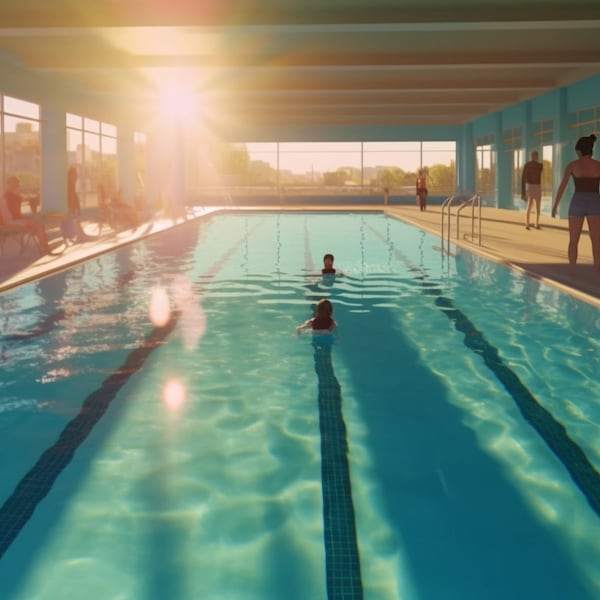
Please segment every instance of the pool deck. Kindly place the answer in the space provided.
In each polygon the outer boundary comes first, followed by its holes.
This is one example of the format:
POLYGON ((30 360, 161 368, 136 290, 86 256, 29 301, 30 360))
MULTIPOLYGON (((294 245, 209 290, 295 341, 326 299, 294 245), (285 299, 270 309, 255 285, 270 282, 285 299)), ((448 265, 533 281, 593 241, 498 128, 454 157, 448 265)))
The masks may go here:
MULTIPOLYGON (((481 212, 481 241, 476 228, 473 240, 470 209, 465 209, 460 216, 460 240, 456 239, 457 222, 456 207, 451 210, 451 245, 461 246, 530 275, 590 303, 600 306, 600 275, 594 271, 589 237, 585 228, 579 244, 579 260, 576 268, 572 273, 567 264, 568 227, 566 219, 555 219, 542 215, 540 221, 541 229, 526 230, 522 211, 482 207, 481 212)), ((230 210, 237 207, 198 207, 177 218, 158 216, 134 230, 121 232, 103 231, 97 236, 97 226, 92 219, 84 221, 84 230, 94 238, 65 248, 55 231, 50 243, 56 253, 40 257, 36 247, 27 247, 21 253, 15 239, 8 238, 0 258, 0 292, 66 268, 73 264, 112 250, 117 247, 160 232, 166 229, 220 210, 230 210)), ((442 210, 440 206, 431 206, 423 213, 414 205, 391 205, 385 209, 387 213, 433 234, 441 237, 442 210)), ((320 206, 305 205, 287 208, 278 206, 260 207, 240 207, 240 210, 337 210, 353 212, 383 210, 383 206, 377 207, 372 205, 320 206)))
MULTIPOLYGON (((567 262, 567 249, 569 236, 567 219, 555 219, 541 214, 540 229, 525 229, 525 213, 521 211, 483 207, 481 211, 481 239, 477 233, 477 226, 473 237, 470 209, 465 209, 460 217, 460 240, 456 239, 457 224, 456 209, 453 209, 451 220, 451 243, 466 248, 539 279, 550 285, 590 303, 600 306, 600 274, 594 270, 591 247, 587 226, 583 230, 579 244, 578 264, 572 271, 567 262)), ((390 207, 389 213, 441 237, 442 208, 437 205, 423 213, 415 206, 390 207)), ((448 222, 447 213, 444 220, 446 236, 448 222)))

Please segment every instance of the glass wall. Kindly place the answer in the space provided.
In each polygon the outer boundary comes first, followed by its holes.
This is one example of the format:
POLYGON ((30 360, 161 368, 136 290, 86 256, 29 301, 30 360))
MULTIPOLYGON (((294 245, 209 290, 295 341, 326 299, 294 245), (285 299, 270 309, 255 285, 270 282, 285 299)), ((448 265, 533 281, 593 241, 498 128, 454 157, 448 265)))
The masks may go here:
POLYGON ((267 188, 286 191, 321 194, 331 192, 381 193, 383 188, 389 188, 392 195, 414 195, 417 171, 422 168, 427 171, 430 194, 448 195, 455 190, 456 142, 412 142, 284 142, 233 144, 224 144, 198 149, 188 167, 193 171, 187 178, 192 187, 205 188, 216 186, 238 186, 263 190, 267 188))
POLYGON ((414 195, 416 178, 419 170, 425 170, 427 177, 427 184, 430 195, 449 195, 454 191, 456 178, 456 142, 423 142, 415 141, 411 142, 364 142, 364 152, 363 180, 365 185, 373 189, 388 188, 391 194, 404 195, 414 195))
POLYGON ((553 121, 550 119, 544 119, 534 124, 532 134, 535 140, 535 145, 539 153, 539 158, 542 162, 543 166, 542 175, 542 187, 541 210, 542 214, 550 215, 553 201, 553 139, 554 135, 553 128, 553 121))
POLYGON ((361 186, 361 142, 323 142, 319 143, 279 143, 279 185, 285 187, 321 187, 356 188, 361 186))
POLYGON ((40 136, 40 105, 7 96, 0 98, 2 116, 0 133, 1 139, 0 149, 3 193, 7 178, 14 176, 19 179, 20 188, 24 201, 21 208, 22 212, 37 212, 40 206, 41 163, 40 136))
POLYGON ((450 195, 455 191, 456 179, 456 142, 423 142, 421 154, 421 167, 427 174, 427 184, 430 195, 450 195))
POLYGON ((522 173, 525 162, 525 152, 523 148, 512 150, 512 187, 513 203, 516 203, 517 207, 522 208, 526 207, 526 203, 522 199, 522 173))
POLYGON ((107 194, 115 193, 117 188, 117 130, 115 126, 77 115, 67 113, 66 117, 67 149, 69 167, 75 167, 77 174, 76 190, 80 200, 81 207, 97 205, 97 195, 98 185, 102 184, 107 194))
POLYGON ((540 159, 542 160, 543 167, 542 174, 542 190, 541 213, 549 215, 551 214, 553 199, 553 148, 552 144, 544 144, 542 147, 540 159))
POLYGON ((476 159, 476 191, 480 196, 483 205, 495 205, 496 191, 496 156, 494 147, 490 140, 484 140, 477 143, 475 151, 476 159))

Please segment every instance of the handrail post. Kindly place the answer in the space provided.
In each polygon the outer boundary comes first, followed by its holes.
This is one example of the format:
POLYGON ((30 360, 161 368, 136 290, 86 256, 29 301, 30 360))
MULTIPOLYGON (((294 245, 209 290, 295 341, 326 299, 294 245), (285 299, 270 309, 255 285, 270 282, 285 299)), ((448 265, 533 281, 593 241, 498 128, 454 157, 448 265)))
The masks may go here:
MULTIPOLYGON (((444 252, 444 247, 445 233, 444 224, 445 208, 450 205, 454 196, 450 194, 442 204, 441 209, 442 207, 441 222, 441 232, 442 252, 444 252)), ((449 248, 450 226, 450 221, 448 224, 449 229, 448 234, 448 250, 449 248)), ((449 210, 449 220, 450 218, 450 208, 449 210)))
POLYGON ((441 225, 441 230, 442 252, 450 251, 452 204, 455 200, 462 200, 461 204, 456 211, 457 226, 456 224, 456 238, 460 240, 460 218, 462 210, 469 205, 471 206, 471 241, 475 244, 475 220, 477 218, 478 238, 477 244, 481 246, 481 234, 482 212, 481 199, 479 194, 476 193, 469 197, 462 195, 458 196, 454 195, 449 196, 442 204, 441 225), (446 208, 448 209, 447 222, 447 233, 445 228, 446 224, 446 208), (477 217, 474 211, 477 206, 477 217))
POLYGON ((478 236, 478 243, 480 247, 481 245, 481 237, 482 233, 481 229, 482 221, 482 213, 481 198, 479 194, 477 195, 478 209, 478 225, 479 229, 478 236))

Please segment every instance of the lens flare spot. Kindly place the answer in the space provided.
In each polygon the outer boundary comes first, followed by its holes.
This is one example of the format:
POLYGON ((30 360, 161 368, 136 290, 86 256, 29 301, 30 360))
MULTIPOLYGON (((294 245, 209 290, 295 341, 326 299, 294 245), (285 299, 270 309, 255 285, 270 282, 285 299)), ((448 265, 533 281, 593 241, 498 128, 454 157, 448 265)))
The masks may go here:
POLYGON ((188 280, 183 277, 177 277, 173 280, 170 291, 176 306, 180 313, 180 329, 182 334, 185 350, 192 351, 196 349, 206 330, 206 316, 198 298, 194 293, 192 285, 188 280))
POLYGON ((167 381, 163 389, 163 401, 165 405, 169 410, 174 411, 181 409, 185 402, 186 396, 186 389, 184 385, 181 381, 174 379, 167 381))
POLYGON ((149 316, 153 325, 159 327, 166 325, 170 317, 171 311, 169 298, 165 289, 158 287, 154 287, 151 291, 149 310, 149 316))

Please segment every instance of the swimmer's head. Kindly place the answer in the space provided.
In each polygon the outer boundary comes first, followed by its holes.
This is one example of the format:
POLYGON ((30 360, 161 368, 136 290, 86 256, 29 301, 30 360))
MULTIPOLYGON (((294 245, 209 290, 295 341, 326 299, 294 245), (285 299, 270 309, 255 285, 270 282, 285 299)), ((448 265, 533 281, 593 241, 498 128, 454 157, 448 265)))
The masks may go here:
POLYGON ((322 299, 317 302, 316 309, 316 315, 322 317, 330 317, 333 312, 333 308, 331 302, 327 299, 322 299))

